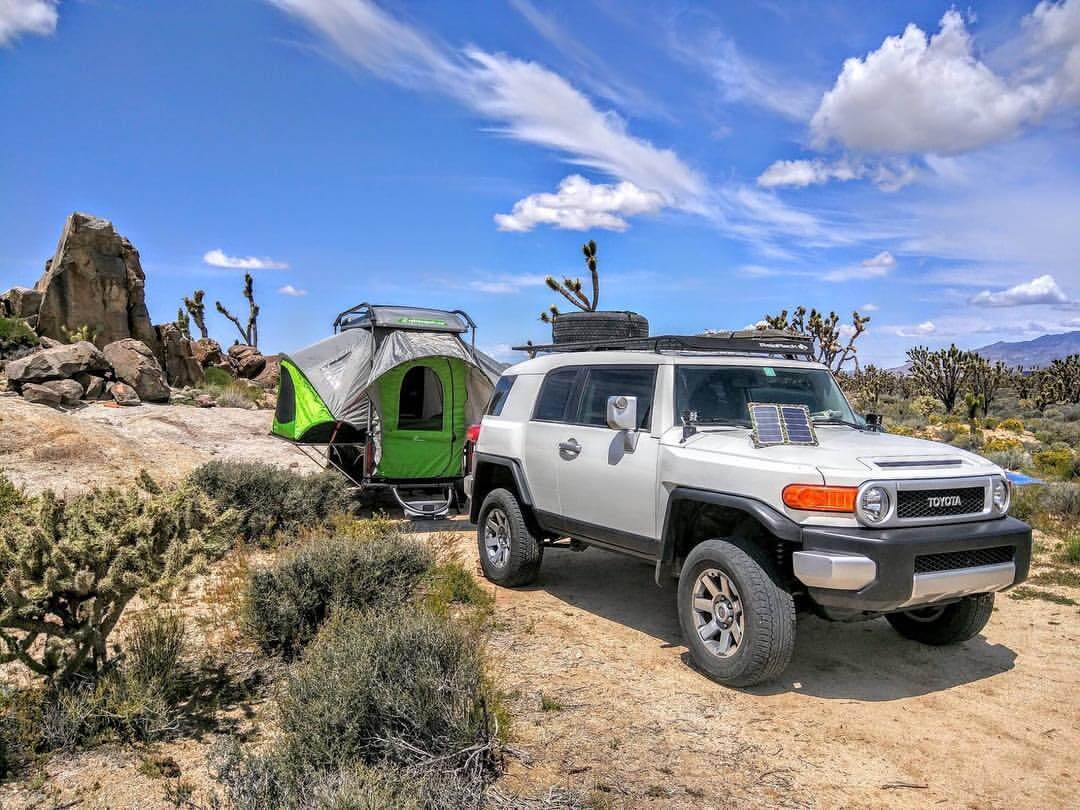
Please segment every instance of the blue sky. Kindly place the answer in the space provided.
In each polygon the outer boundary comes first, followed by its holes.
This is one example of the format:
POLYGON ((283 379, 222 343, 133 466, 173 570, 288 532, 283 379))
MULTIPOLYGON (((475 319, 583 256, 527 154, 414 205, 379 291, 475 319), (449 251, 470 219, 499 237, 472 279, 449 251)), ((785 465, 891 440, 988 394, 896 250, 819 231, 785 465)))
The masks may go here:
MULTIPOLYGON (((593 2, 420 3, 308 0, 153 3, 116 0, 0 0, 0 288, 35 282, 70 210, 106 216, 140 248, 154 321, 171 320, 183 295, 198 287, 238 309, 244 263, 254 264, 264 350, 290 351, 326 335, 335 313, 362 300, 466 308, 480 324, 479 344, 505 359, 509 344, 546 337, 537 313, 559 299, 542 286, 543 275, 580 275, 582 241, 599 242, 602 307, 643 311, 657 333, 741 327, 796 303, 872 316, 861 350, 862 360, 897 365, 911 344, 976 346, 1080 327, 1080 0, 1034 3, 725 4, 593 2)), ((213 314, 211 332, 230 343, 232 326, 213 314)))

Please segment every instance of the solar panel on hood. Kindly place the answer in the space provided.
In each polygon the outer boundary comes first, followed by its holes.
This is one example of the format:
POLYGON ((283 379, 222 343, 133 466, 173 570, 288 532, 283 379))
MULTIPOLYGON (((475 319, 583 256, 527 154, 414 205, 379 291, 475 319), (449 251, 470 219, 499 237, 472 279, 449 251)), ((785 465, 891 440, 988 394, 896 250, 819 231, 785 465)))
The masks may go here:
POLYGON ((765 403, 750 403, 748 407, 753 428, 752 438, 757 446, 764 446, 788 444, 801 445, 817 445, 817 438, 813 429, 808 408, 801 405, 784 405, 765 403))
POLYGON ((759 446, 785 444, 785 439, 778 406, 773 404, 764 404, 752 403, 748 405, 753 429, 753 440, 759 446))

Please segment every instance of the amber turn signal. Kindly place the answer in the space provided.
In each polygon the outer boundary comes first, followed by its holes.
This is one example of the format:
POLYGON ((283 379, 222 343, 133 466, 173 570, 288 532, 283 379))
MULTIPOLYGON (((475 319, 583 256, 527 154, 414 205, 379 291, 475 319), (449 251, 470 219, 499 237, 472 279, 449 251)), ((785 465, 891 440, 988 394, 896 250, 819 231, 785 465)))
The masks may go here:
POLYGON ((853 487, 792 484, 787 486, 783 491, 783 501, 789 508, 810 511, 845 512, 854 513, 858 487, 853 487))

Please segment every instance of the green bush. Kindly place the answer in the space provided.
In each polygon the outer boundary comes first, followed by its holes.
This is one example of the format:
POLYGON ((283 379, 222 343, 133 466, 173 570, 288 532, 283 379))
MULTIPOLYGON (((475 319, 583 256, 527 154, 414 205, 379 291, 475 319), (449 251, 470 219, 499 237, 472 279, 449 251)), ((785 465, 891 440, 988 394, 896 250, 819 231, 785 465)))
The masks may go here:
POLYGON ((190 486, 160 487, 143 473, 136 484, 126 489, 99 489, 63 501, 50 492, 31 499, 6 491, 7 512, 0 524, 0 637, 0 663, 15 661, 60 685, 84 673, 101 673, 112 663, 106 642, 131 598, 142 589, 166 591, 177 575, 196 562, 225 552, 235 537, 234 515, 230 509, 223 513, 212 501, 190 486))
POLYGON ((425 605, 434 612, 441 615, 447 614, 452 606, 459 605, 472 606, 487 614, 493 607, 494 597, 486 591, 472 574, 460 562, 452 561, 436 565, 430 573, 427 593, 425 597, 425 605))
POLYGON ((1049 484, 1043 487, 1040 499, 1040 506, 1042 510, 1051 515, 1068 520, 1074 520, 1080 517, 1080 483, 1069 483, 1063 482, 1049 484))
POLYGON ((985 452, 1023 451, 1023 444, 1017 439, 998 437, 992 437, 985 443, 984 448, 985 452))
POLYGON ((297 761, 305 762, 314 770, 336 769, 344 763, 390 763, 404 766, 443 756, 444 768, 467 767, 485 770, 493 764, 488 759, 495 733, 492 695, 485 672, 481 646, 450 620, 416 607, 364 614, 338 610, 324 626, 300 663, 291 670, 277 699, 283 747, 297 761))
POLYGON ((1080 532, 1069 534, 1065 539, 1062 555, 1065 561, 1072 564, 1080 564, 1080 532))
POLYGON ((1036 452, 1032 455, 1036 468, 1045 475, 1067 480, 1079 472, 1076 457, 1072 450, 1067 447, 1059 447, 1036 452))
POLYGON ((1023 433, 1024 429, 1024 424, 1019 418, 1011 417, 1003 420, 997 425, 998 429, 1014 433, 1023 433))
POLYGON ((987 457, 996 464, 1006 470, 1020 470, 1030 466, 1032 462, 1031 456, 1021 447, 1020 447, 987 452, 987 457))
POLYGON ((219 367, 211 366, 204 369, 204 377, 206 385, 222 388, 228 387, 234 383, 234 377, 227 371, 219 367))
POLYGON ((18 318, 12 318, 0 317, 0 350, 25 346, 36 346, 39 341, 37 334, 27 324, 25 320, 18 318))
POLYGON ((189 479, 193 485, 225 506, 236 510, 239 515, 241 533, 250 541, 267 541, 280 532, 293 532, 306 528, 325 526, 333 515, 343 512, 349 507, 349 498, 345 481, 340 475, 330 472, 305 475, 260 463, 225 461, 214 461, 203 465, 192 472, 189 479))
POLYGON ((420 581, 433 564, 432 552, 420 542, 406 537, 397 524, 385 521, 376 535, 361 539, 345 536, 311 539, 285 552, 272 566, 252 570, 244 603, 244 620, 251 634, 265 651, 294 655, 308 642, 333 610, 341 608, 382 608, 403 603, 415 597, 420 581))

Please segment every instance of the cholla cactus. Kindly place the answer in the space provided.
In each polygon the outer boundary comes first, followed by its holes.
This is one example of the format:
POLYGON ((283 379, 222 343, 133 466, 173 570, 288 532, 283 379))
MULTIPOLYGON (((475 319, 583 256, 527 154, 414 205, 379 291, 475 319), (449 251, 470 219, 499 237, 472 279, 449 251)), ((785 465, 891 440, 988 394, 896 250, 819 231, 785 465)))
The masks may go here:
POLYGON ((0 488, 0 656, 0 664, 15 660, 55 683, 67 682, 80 671, 99 672, 111 663, 106 642, 129 601, 140 589, 166 590, 174 577, 197 560, 222 553, 234 537, 235 512, 221 513, 209 498, 188 485, 161 489, 143 472, 137 485, 124 490, 104 488, 63 501, 51 493, 28 499, 5 482, 0 488))
MULTIPOLYGON (((596 257, 597 247, 595 241, 591 240, 582 246, 586 264, 590 272, 592 287, 592 293, 591 298, 584 294, 581 280, 565 277, 561 283, 551 276, 546 277, 545 282, 549 288, 565 297, 572 305, 585 312, 591 312, 596 311, 598 305, 599 289, 599 282, 596 257)), ((541 313, 540 320, 546 323, 551 323, 558 317, 559 311, 556 306, 551 306, 548 311, 541 313)))

